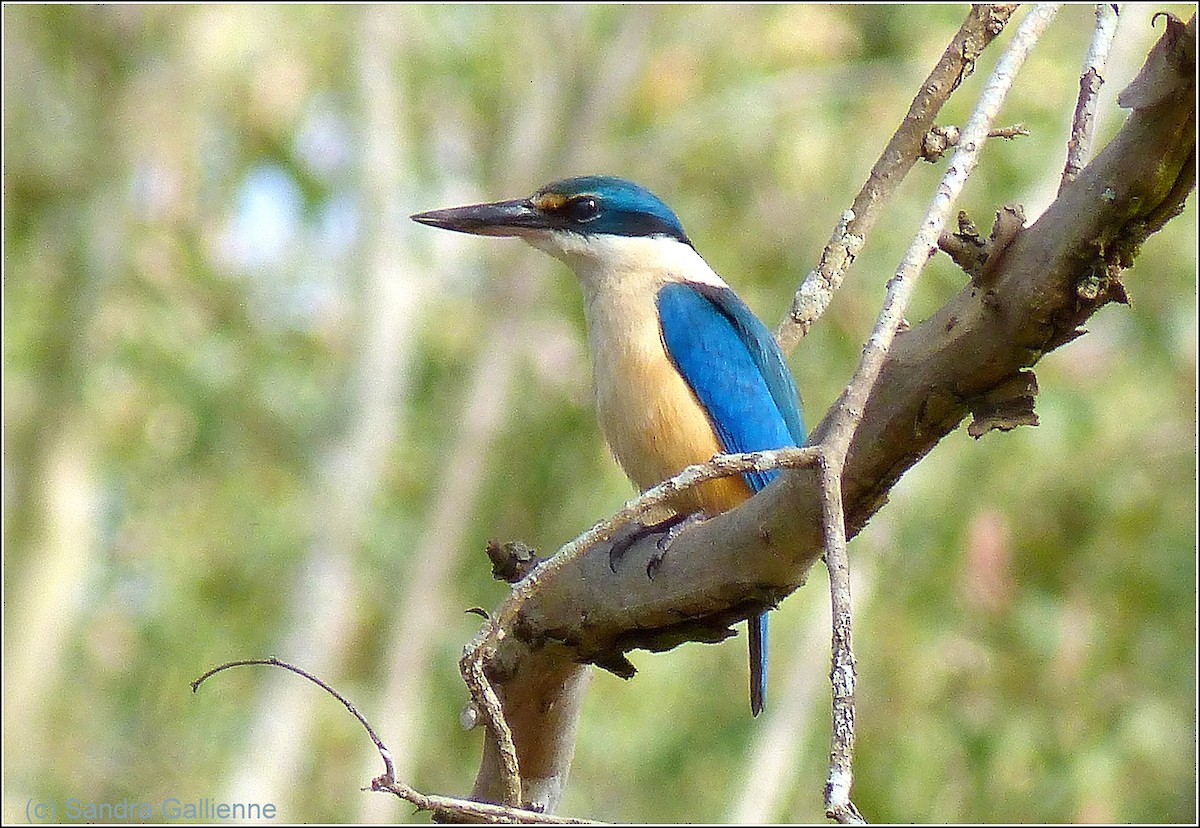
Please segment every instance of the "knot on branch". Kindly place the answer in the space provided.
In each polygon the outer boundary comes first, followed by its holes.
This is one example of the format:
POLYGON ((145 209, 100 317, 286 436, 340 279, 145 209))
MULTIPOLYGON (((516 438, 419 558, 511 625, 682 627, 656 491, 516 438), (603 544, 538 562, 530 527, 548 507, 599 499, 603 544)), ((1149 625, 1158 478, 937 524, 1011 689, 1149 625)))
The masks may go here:
POLYGON ((543 559, 536 554, 536 550, 520 541, 501 542, 489 539, 486 546, 486 553, 492 563, 492 574, 494 578, 511 584, 519 581, 531 572, 543 559))
POLYGON ((921 157, 928 162, 934 162, 940 159, 947 150, 957 145, 960 137, 960 129, 956 126, 934 126, 923 138, 921 150, 921 157))
POLYGON ((1084 335, 1088 331, 1080 324, 1102 306, 1111 302, 1126 305, 1130 304, 1129 294, 1120 278, 1123 271, 1131 266, 1144 232, 1141 222, 1135 222, 1125 228, 1125 235, 1111 241, 1108 246, 1092 246, 1089 260, 1085 259, 1080 265, 1073 282, 1074 292, 1073 302, 1052 317, 1048 339, 1040 351, 1044 353, 1058 348, 1084 335))
POLYGON ((1034 403, 1038 388, 1034 372, 1025 370, 1018 372, 983 394, 966 401, 974 419, 968 427, 968 435, 977 439, 993 429, 1008 431, 1022 425, 1038 426, 1038 418, 1034 410, 1034 403))
POLYGON ((983 286, 988 281, 987 274, 996 271, 996 264, 1001 260, 1002 255, 1024 228, 1025 218, 1021 205, 1006 205, 997 212, 990 236, 987 240, 982 239, 976 227, 964 211, 958 213, 958 232, 944 234, 939 240, 939 247, 950 256, 959 267, 970 276, 973 284, 983 286))
MULTIPOLYGON (((958 145, 961 137, 961 129, 956 126, 951 125, 943 127, 935 125, 922 139, 920 157, 931 163, 935 162, 941 159, 947 150, 958 145)), ((1010 126, 990 130, 986 135, 990 138, 1003 138, 1011 140, 1019 136, 1025 136, 1029 134, 1028 129, 1022 124, 1015 124, 1010 126)))
POLYGON ((1129 305, 1129 295, 1119 277, 1125 267, 1125 256, 1119 251, 1114 251, 1113 255, 1097 259, 1076 284, 1076 294, 1083 304, 1096 308, 1109 302, 1129 305))

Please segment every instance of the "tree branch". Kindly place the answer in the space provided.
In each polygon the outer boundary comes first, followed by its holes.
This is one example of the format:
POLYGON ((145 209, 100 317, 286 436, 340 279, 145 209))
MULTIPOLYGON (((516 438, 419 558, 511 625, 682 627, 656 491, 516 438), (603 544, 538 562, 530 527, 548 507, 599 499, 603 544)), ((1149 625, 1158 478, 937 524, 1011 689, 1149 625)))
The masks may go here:
POLYGON ((776 330, 776 337, 785 353, 789 353, 825 310, 865 241, 865 236, 909 171, 924 154, 926 137, 934 127, 936 116, 955 89, 973 72, 975 61, 991 41, 1000 34, 1019 3, 975 5, 913 100, 905 117, 871 170, 867 180, 848 211, 842 215, 815 269, 806 276, 796 294, 790 312, 776 330))

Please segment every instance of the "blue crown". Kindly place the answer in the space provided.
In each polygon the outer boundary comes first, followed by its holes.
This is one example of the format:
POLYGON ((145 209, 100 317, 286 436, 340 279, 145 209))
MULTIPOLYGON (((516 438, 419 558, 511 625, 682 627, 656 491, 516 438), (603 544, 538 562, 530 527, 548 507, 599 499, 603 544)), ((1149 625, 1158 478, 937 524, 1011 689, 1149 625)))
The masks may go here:
POLYGON ((679 219, 663 201, 647 188, 622 178, 610 176, 579 176, 554 182, 540 189, 529 201, 552 219, 554 228, 576 232, 586 235, 603 234, 626 236, 667 236, 691 245, 679 219))

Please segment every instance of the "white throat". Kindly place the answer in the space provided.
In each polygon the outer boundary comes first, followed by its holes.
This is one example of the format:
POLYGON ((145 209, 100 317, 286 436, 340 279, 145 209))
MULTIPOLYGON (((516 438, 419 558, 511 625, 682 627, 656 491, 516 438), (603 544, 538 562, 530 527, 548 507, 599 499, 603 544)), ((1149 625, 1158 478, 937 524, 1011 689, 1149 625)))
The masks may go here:
POLYGON ((632 237, 602 234, 589 236, 563 231, 525 235, 528 243, 565 263, 579 278, 588 304, 598 295, 613 289, 656 292, 656 288, 667 282, 683 281, 725 287, 725 283, 690 245, 666 236, 644 236, 632 237))

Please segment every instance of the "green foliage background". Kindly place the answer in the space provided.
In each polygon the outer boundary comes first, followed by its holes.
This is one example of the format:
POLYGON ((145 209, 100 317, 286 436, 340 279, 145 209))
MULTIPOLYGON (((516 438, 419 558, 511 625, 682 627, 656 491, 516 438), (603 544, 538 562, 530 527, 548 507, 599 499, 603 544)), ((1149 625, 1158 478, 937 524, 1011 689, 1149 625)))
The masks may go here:
MULTIPOLYGON (((557 548, 631 495, 594 423, 578 290, 567 272, 517 243, 454 237, 406 222, 415 211, 522 194, 563 175, 606 171, 643 181, 673 204, 702 253, 773 326, 966 11, 965 6, 394 6, 4 6, 4 820, 18 822, 32 802, 274 801, 284 821, 427 820, 359 788, 381 769, 369 743, 341 708, 292 676, 256 668, 218 677, 193 697, 187 682, 224 659, 275 654, 319 671, 377 722, 411 784, 430 793, 468 792, 483 737, 461 729, 457 655, 479 625, 464 609, 501 599, 480 551, 489 537, 557 548)), ((860 682, 856 801, 872 821, 1193 821, 1196 807, 1196 216, 1194 196, 1184 214, 1148 242, 1126 279, 1133 305, 1101 310, 1087 335, 1039 363, 1041 426, 974 440, 957 431, 900 482, 889 504, 853 544, 860 682)), ((829 725, 823 572, 774 613, 772 711, 756 722, 747 713, 744 644, 687 645, 665 655, 633 654, 641 673, 629 683, 598 673, 588 700, 563 813, 619 821, 726 821, 748 800, 770 821, 819 821, 829 725), (763 794, 765 760, 778 762, 778 783, 763 794)), ((1021 201, 1032 219, 1054 196, 1092 17, 1091 6, 1067 6, 1028 63, 1001 115, 1032 135, 990 145, 961 205, 984 227, 1000 204, 1021 201)), ((945 163, 918 166, 876 230, 832 308, 791 360, 814 424, 849 378, 889 277, 945 163)), ((1101 105, 1100 141, 1124 119, 1114 102, 1158 34, 1146 10, 1128 3, 1101 105)), ((930 263, 909 318, 918 321, 960 286, 963 276, 941 255, 930 263)), ((942 123, 962 123, 998 53, 994 46, 945 111, 942 123)))

